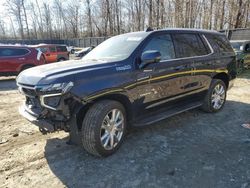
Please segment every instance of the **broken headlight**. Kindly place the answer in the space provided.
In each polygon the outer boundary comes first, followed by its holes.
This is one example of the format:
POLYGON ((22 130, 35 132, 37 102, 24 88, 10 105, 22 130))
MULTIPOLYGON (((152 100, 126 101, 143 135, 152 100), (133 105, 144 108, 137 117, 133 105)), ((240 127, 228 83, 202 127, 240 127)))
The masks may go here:
POLYGON ((45 86, 40 89, 41 92, 46 93, 59 93, 63 94, 68 92, 74 85, 73 82, 69 82, 67 83, 58 83, 45 86))
POLYGON ((74 86, 73 82, 69 82, 67 83, 58 83, 45 86, 39 89, 41 90, 38 90, 42 93, 40 97, 41 105, 47 108, 54 110, 56 110, 58 106, 60 103, 62 95, 70 91, 70 89, 74 86))

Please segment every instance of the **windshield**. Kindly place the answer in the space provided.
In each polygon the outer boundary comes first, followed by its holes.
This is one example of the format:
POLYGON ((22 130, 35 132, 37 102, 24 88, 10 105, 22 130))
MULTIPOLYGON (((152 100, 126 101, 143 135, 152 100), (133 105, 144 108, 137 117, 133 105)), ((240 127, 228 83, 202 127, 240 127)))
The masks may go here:
POLYGON ((113 37, 105 41, 99 45, 90 52, 82 59, 87 60, 102 60, 106 61, 109 60, 116 61, 120 61, 125 59, 129 57, 132 53, 145 37, 140 35, 130 34, 124 34, 126 35, 121 35, 113 37))
POLYGON ((240 47, 242 46, 242 42, 231 42, 231 44, 234 50, 236 51, 240 51, 240 47))

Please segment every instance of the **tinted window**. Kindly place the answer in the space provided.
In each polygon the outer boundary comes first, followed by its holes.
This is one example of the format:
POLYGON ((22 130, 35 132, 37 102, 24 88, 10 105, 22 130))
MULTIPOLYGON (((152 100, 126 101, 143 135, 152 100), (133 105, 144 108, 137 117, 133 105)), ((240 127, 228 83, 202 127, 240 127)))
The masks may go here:
POLYGON ((49 47, 50 52, 56 52, 56 47, 49 47))
POLYGON ((149 42, 144 49, 143 52, 150 50, 156 50, 160 52, 161 54, 161 60, 175 59, 175 53, 173 43, 170 35, 169 34, 165 34, 163 35, 154 36, 149 42))
POLYGON ((14 49, 16 48, 0 48, 0 57, 3 56, 21 56, 25 55, 29 53, 29 50, 25 49, 18 48, 14 49))
POLYGON ((178 58, 190 57, 195 56, 199 56, 208 54, 208 53, 203 43, 198 35, 194 34, 174 34, 173 37, 174 42, 176 50, 177 54, 176 52, 178 58))
POLYGON ((45 53, 49 50, 48 49, 44 47, 39 47, 41 48, 37 48, 39 49, 44 53, 45 53))
POLYGON ((67 52, 67 50, 66 46, 56 46, 57 51, 60 52, 67 52))
POLYGON ((219 53, 220 52, 230 52, 230 54, 233 50, 230 43, 225 36, 221 35, 206 35, 206 37, 211 45, 215 51, 215 52, 219 53))

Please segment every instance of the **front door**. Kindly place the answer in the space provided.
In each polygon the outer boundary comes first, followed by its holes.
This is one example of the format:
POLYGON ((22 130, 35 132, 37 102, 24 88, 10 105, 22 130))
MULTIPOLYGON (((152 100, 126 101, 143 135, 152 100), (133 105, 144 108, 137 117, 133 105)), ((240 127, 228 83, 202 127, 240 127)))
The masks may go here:
POLYGON ((143 101, 144 109, 150 109, 157 106, 165 103, 173 99, 177 98, 185 92, 186 87, 191 81, 192 61, 185 61, 176 59, 176 55, 175 53, 174 46, 171 35, 167 33, 161 33, 153 36, 148 42, 143 49, 142 53, 147 51, 156 50, 161 53, 161 61, 157 63, 150 64, 141 70, 138 74, 138 96, 141 102, 143 101), (145 81, 141 80, 145 78, 145 81))

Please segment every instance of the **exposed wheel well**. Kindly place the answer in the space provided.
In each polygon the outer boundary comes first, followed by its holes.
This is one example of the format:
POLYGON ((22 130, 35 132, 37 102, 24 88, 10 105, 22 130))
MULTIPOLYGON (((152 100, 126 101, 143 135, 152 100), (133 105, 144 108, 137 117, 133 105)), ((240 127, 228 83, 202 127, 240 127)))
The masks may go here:
POLYGON ((227 74, 225 73, 218 73, 220 74, 216 74, 213 78, 214 79, 218 79, 222 80, 225 84, 228 89, 229 83, 229 78, 227 74))
POLYGON ((124 107, 126 111, 127 120, 129 121, 131 118, 133 114, 132 113, 131 104, 129 100, 126 96, 119 94, 111 94, 113 95, 109 95, 98 98, 85 105, 78 111, 77 116, 77 125, 79 130, 81 130, 82 126, 82 122, 84 118, 86 113, 93 104, 99 101, 104 100, 111 100, 120 102, 124 107))
POLYGON ((67 59, 63 57, 60 57, 59 59, 58 57, 58 61, 65 61, 67 59))
POLYGON ((19 73, 26 69, 36 66, 32 64, 26 64, 24 65, 23 65, 20 69, 19 73))

